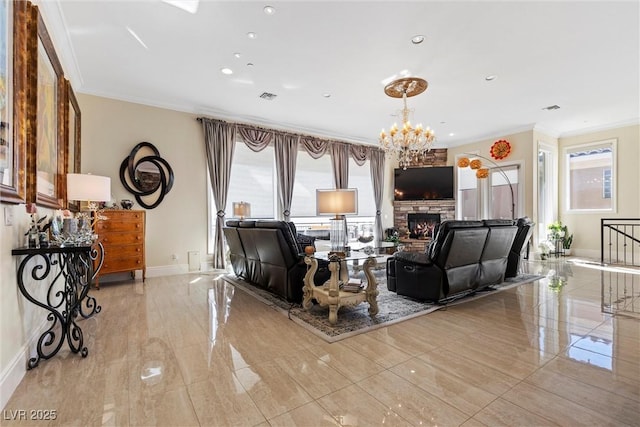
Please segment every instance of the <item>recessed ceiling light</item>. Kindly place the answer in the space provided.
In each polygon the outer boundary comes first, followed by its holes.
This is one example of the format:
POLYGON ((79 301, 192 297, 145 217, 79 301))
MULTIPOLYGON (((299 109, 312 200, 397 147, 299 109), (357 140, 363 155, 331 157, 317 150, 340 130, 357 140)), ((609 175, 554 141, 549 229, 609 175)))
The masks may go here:
POLYGON ((236 52, 233 54, 235 58, 239 58, 241 57, 241 53, 237 52, 236 52))
POLYGON ((453 133, 449 133, 449 137, 450 135, 451 137, 456 135, 453 133))
POLYGON ((416 35, 412 37, 411 42, 414 44, 420 44, 425 40, 425 36, 423 35, 416 35))
POLYGON ((248 38, 251 39, 255 39, 257 38, 257 34, 254 32, 248 32, 247 35, 248 38))
POLYGON ((250 62, 246 64, 248 68, 249 67, 253 67, 254 65, 254 64, 250 62))
POLYGON ((446 124, 446 121, 441 121, 440 124, 446 124))
POLYGON ((220 69, 221 72, 226 75, 230 75, 234 73, 233 72, 230 68, 225 67, 220 69))
POLYGON ((330 98, 331 96, 331 94, 329 93, 323 93, 323 94, 322 96, 326 98, 330 98))
POLYGON ((498 77, 495 75, 489 75, 485 77, 485 80, 488 81, 492 81, 496 79, 498 77))
POLYGON ((268 15, 272 15, 275 14, 276 10, 273 6, 270 6, 268 5, 263 8, 264 13, 268 15))
POLYGON ((553 104, 555 105, 551 105, 543 108, 541 109, 549 111, 560 109, 560 106, 553 104))

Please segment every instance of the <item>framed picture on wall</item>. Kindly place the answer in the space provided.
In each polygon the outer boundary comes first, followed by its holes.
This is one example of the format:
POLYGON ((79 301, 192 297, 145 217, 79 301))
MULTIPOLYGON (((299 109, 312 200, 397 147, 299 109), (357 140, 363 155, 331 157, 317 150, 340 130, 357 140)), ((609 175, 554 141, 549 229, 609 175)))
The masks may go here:
POLYGON ((36 108, 35 125, 36 129, 35 148, 35 174, 30 174, 31 179, 35 179, 36 197, 36 204, 53 208, 63 208, 65 163, 68 149, 67 145, 68 141, 64 139, 63 121, 66 98, 65 93, 67 88, 64 80, 62 67, 56 54, 53 44, 40 14, 38 12, 37 23, 37 45, 36 49, 37 65, 35 88, 36 108))
MULTIPOLYGON (((67 166, 66 173, 81 173, 81 117, 80 108, 76 97, 70 82, 66 80, 67 92, 66 90, 67 100, 65 110, 66 115, 65 131, 68 149, 66 159, 67 166)), ((80 211, 80 202, 67 200, 67 208, 72 211, 80 211)))
POLYGON ((26 73, 27 56, 26 41, 26 17, 27 3, 0 0, 0 201, 10 203, 24 203, 26 199, 26 126, 27 122, 26 73))

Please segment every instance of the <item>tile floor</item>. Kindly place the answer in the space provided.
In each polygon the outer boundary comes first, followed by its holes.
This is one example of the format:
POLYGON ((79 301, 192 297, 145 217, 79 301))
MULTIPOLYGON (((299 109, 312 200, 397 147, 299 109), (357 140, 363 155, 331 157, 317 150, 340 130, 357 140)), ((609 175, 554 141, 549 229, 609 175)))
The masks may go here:
POLYGON ((101 291, 92 291, 103 309, 98 315, 81 323, 90 352, 86 360, 66 350, 28 372, 4 410, 1 425, 137 426, 325 426, 436 425, 443 426, 640 425, 640 327, 639 308, 640 275, 622 272, 625 289, 619 290, 620 273, 615 273, 616 292, 611 293, 612 275, 559 260, 526 263, 527 271, 549 275, 544 279, 329 345, 241 291, 210 274, 149 278, 144 285, 140 282, 103 284, 101 291), (16 410, 56 410, 55 421, 10 421, 16 410), (603 314, 603 300, 607 310, 636 311, 635 316, 603 314), (561 289, 550 288, 562 282, 561 289))

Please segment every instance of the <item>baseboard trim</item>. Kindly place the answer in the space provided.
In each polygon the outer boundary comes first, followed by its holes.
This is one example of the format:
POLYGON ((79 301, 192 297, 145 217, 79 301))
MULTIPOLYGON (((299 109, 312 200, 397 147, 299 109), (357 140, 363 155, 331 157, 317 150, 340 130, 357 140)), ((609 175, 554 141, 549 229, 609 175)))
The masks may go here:
POLYGON ((26 369, 24 360, 24 356, 28 351, 27 347, 24 345, 11 361, 0 377, 0 407, 5 408, 10 398, 13 394, 26 373, 26 369))
POLYGON ((22 347, 18 351, 6 368, 0 375, 0 408, 5 408, 9 400, 26 374, 26 364, 28 359, 32 357, 30 349, 35 347, 40 336, 48 329, 49 321, 45 319, 22 347))

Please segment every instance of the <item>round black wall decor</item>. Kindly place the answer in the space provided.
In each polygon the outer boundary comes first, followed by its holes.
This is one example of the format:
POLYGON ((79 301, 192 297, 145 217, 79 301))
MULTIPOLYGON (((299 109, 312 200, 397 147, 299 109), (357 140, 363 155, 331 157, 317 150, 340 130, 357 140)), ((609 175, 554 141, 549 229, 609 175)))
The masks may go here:
POLYGON ((158 206, 171 189, 173 185, 174 177, 173 171, 167 161, 161 158, 159 152, 155 146, 148 142, 141 142, 134 147, 129 156, 124 159, 120 167, 120 178, 122 183, 126 190, 133 194, 137 202, 143 207, 147 209, 152 209, 158 206))

